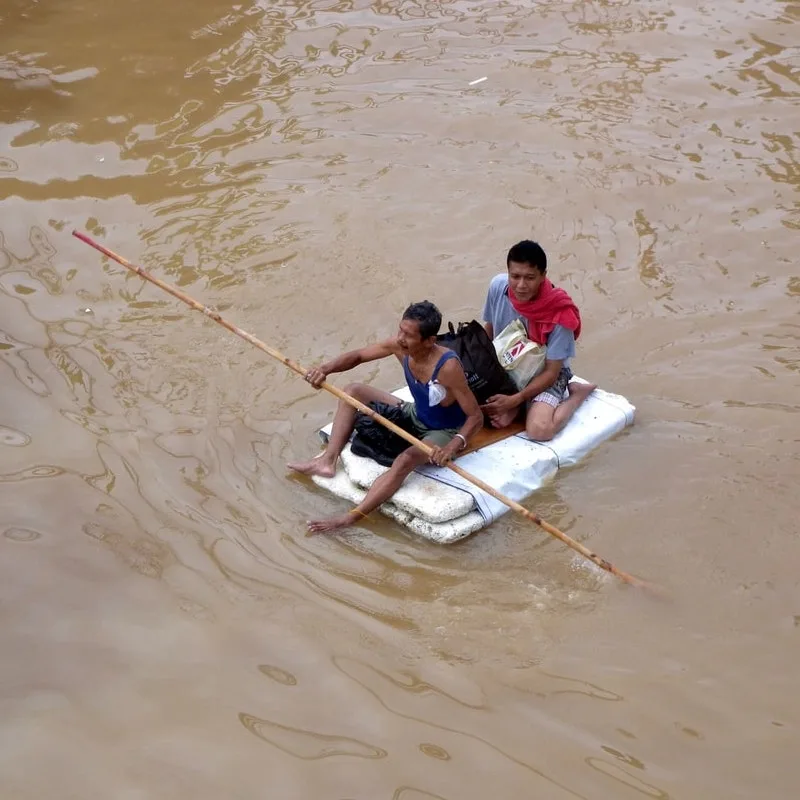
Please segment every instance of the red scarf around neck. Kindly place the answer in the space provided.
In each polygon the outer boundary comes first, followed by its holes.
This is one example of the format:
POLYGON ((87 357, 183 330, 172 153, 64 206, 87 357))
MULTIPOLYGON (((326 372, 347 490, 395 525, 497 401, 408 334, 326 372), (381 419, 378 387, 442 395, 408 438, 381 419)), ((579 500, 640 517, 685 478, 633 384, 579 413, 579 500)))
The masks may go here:
POLYGON ((546 345, 547 337, 558 324, 573 331, 576 340, 580 337, 581 321, 579 310, 565 290, 554 286, 546 277, 542 282, 536 297, 529 301, 522 302, 517 300, 509 285, 508 296, 514 309, 528 321, 528 337, 539 345, 546 345))

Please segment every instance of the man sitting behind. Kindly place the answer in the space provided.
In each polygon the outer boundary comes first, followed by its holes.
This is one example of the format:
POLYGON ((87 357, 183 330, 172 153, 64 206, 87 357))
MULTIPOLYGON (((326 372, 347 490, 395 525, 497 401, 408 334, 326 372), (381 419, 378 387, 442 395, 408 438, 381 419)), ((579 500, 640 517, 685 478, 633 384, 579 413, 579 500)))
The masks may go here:
MULTIPOLYGON (((328 375, 349 370, 363 363, 394 356, 401 362, 414 401, 406 404, 392 394, 358 383, 347 385, 345 391, 366 405, 375 400, 402 408, 415 436, 434 447, 430 458, 417 446, 410 446, 395 459, 390 469, 376 480, 359 506, 342 516, 308 523, 309 531, 322 532, 349 526, 378 507, 393 495, 412 471, 427 461, 443 466, 467 446, 470 436, 482 427, 483 417, 479 406, 467 383, 460 361, 454 352, 437 344, 436 338, 442 322, 441 312, 431 302, 424 301, 410 305, 404 313, 396 336, 385 341, 343 354, 309 371, 304 378, 316 388, 320 388, 328 375)), ((321 455, 308 461, 289 463, 289 468, 305 474, 333 477, 338 459, 354 429, 357 411, 350 404, 340 399, 327 447, 321 455)))
POLYGON ((554 287, 546 276, 547 264, 546 254, 538 243, 526 239, 512 246, 507 255, 507 273, 495 276, 490 284, 483 312, 485 328, 491 339, 517 318, 521 320, 531 340, 547 348, 544 368, 525 388, 513 395, 493 395, 482 408, 495 428, 506 427, 514 421, 523 408, 527 406, 526 433, 532 440, 545 441, 552 439, 563 427, 596 386, 571 381, 570 359, 575 356, 575 341, 580 336, 581 323, 579 311, 564 289, 554 287))

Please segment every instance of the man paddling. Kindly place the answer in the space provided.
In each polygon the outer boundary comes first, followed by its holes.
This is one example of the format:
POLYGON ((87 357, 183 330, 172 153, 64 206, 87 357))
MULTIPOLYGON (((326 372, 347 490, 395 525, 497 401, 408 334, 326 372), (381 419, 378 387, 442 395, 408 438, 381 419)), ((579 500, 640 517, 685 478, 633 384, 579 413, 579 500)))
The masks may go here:
POLYGON ((520 391, 513 395, 493 395, 482 408, 495 428, 509 426, 526 407, 526 434, 535 441, 549 441, 560 431, 596 386, 572 381, 570 360, 575 354, 575 343, 582 329, 579 310, 565 290, 554 286, 546 276, 547 266, 546 254, 539 244, 530 240, 524 240, 511 247, 507 255, 507 272, 494 277, 490 283, 483 313, 484 325, 489 337, 493 338, 515 319, 520 319, 532 341, 547 348, 544 368, 520 391))
MULTIPOLYGON (((375 481, 360 505, 346 514, 329 519, 309 522, 307 527, 314 532, 324 532, 346 527, 367 515, 391 497, 414 469, 429 460, 442 467, 467 446, 469 438, 483 426, 483 416, 475 398, 468 386, 461 363, 454 352, 437 344, 436 339, 442 320, 441 312, 432 303, 425 301, 408 306, 404 313, 396 336, 383 342, 345 353, 309 371, 304 378, 318 389, 329 374, 347 371, 361 364, 392 356, 401 362, 414 402, 405 403, 390 393, 359 383, 349 384, 344 391, 365 404, 377 401, 401 407, 414 435, 434 448, 430 457, 416 446, 410 446, 397 457, 388 471, 375 481)), ((308 461, 288 463, 289 468, 305 474, 333 477, 340 456, 354 429, 357 410, 340 399, 327 447, 321 455, 308 461)))

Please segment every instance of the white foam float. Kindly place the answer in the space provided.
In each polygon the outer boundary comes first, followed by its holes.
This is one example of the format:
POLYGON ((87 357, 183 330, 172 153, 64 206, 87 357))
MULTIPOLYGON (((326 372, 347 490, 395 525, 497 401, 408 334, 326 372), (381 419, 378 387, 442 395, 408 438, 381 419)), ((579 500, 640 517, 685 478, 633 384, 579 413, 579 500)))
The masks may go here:
MULTIPOLYGON (((524 434, 517 434, 490 444, 457 459, 455 463, 513 500, 523 501, 555 475, 560 468, 576 464, 590 452, 634 422, 635 407, 624 397, 597 388, 585 401, 558 435, 546 443, 533 442, 524 434)), ((380 511, 423 538, 442 544, 453 543, 487 526, 511 509, 466 481, 449 469, 426 465, 411 474, 391 499, 380 507, 380 511)), ((315 483, 333 494, 356 504, 360 502, 373 482, 388 469, 369 459, 352 454, 349 443, 343 452, 334 478, 312 477, 315 483)), ((407 386, 392 393, 404 400, 412 400, 407 386)), ((332 427, 331 423, 320 430, 320 437, 326 442, 332 427)))

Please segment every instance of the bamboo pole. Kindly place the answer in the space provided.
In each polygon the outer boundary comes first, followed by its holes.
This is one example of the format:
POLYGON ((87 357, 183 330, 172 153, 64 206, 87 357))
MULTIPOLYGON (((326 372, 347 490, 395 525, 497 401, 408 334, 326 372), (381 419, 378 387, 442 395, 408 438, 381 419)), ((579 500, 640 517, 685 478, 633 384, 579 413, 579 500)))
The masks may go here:
MULTIPOLYGON (((199 311, 230 331, 282 363, 297 374, 305 377, 307 370, 251 334, 224 319, 219 313, 202 304, 180 290, 152 275, 139 266, 133 264, 79 231, 72 231, 74 236, 116 262, 180 300, 195 310, 199 311)), ((576 541, 523 506, 450 461, 447 467, 478 488, 495 498, 526 518, 597 566, 621 579, 624 583, 643 588, 653 588, 650 584, 621 570, 608 561, 576 541)), ((430 456, 433 451, 431 447, 345 392, 325 381, 320 387, 372 418, 430 456)))

